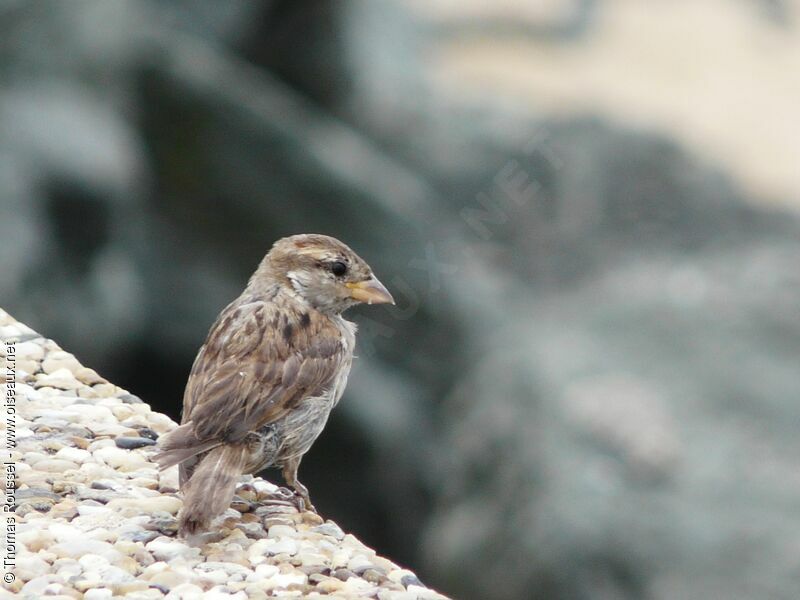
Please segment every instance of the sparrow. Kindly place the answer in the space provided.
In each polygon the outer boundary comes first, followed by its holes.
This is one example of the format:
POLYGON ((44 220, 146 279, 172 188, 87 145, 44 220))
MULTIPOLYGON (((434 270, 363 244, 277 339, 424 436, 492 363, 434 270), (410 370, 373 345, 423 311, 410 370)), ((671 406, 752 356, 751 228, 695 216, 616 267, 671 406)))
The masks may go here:
POLYGON ((345 244, 329 236, 305 233, 278 240, 260 263, 241 295, 228 305, 215 320, 194 362, 184 393, 181 425, 161 438, 156 459, 161 470, 179 464, 179 482, 184 501, 178 520, 179 534, 185 537, 207 530, 212 520, 226 510, 233 499, 236 484, 242 474, 254 474, 268 467, 279 467, 288 486, 292 487, 300 508, 314 511, 307 488, 297 479, 300 462, 322 431, 333 408, 337 405, 345 388, 353 359, 356 325, 342 317, 343 311, 357 304, 395 303, 390 293, 373 274, 369 265, 345 244))

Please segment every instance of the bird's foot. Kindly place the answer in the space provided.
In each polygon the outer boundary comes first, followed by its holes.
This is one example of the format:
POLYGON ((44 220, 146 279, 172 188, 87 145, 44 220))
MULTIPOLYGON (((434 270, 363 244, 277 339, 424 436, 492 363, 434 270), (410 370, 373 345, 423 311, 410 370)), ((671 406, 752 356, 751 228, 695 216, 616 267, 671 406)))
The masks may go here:
POLYGON ((295 505, 300 513, 308 511, 310 512, 317 513, 316 509, 310 501, 308 494, 303 494, 299 491, 295 491, 294 494, 295 505))
POLYGON ((278 487, 276 491, 268 493, 268 502, 271 504, 276 504, 288 506, 292 506, 296 505, 295 494, 293 490, 283 487, 278 487))

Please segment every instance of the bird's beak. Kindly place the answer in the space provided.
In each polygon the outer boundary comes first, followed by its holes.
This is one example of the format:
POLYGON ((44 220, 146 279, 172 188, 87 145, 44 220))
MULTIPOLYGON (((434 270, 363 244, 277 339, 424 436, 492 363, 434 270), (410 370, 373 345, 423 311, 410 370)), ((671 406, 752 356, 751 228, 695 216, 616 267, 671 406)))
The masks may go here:
POLYGON ((376 277, 372 276, 370 279, 360 282, 349 282, 345 284, 350 290, 350 294, 353 299, 370 304, 395 304, 393 297, 385 287, 376 277))

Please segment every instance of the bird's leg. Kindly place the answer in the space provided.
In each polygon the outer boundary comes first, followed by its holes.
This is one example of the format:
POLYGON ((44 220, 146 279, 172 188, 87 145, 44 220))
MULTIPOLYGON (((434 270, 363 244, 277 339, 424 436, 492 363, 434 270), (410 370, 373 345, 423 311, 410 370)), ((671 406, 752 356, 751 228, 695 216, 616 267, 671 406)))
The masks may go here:
POLYGON ((290 459, 284 463, 282 470, 282 474, 287 484, 294 489, 298 500, 298 508, 301 512, 305 510, 311 511, 316 513, 316 510, 310 501, 308 490, 297 478, 297 474, 301 460, 299 457, 290 459))

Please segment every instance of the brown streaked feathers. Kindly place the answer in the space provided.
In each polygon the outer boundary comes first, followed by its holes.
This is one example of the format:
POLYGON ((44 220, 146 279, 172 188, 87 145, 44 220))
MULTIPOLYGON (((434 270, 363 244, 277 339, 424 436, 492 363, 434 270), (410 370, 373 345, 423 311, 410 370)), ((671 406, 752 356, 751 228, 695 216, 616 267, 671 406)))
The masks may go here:
POLYGON ((311 508, 306 488, 296 479, 301 458, 325 426, 328 414, 338 401, 345 386, 352 359, 355 327, 340 316, 342 311, 360 301, 391 302, 391 297, 361 258, 339 241, 326 236, 303 235, 278 240, 256 271, 244 292, 219 314, 195 360, 185 389, 182 425, 160 439, 157 460, 162 468, 180 464, 180 483, 184 496, 184 506, 178 522, 182 535, 200 532, 230 504, 240 474, 255 472, 269 465, 281 467, 288 484, 294 487, 306 508, 311 508))
POLYGON ((324 388, 345 362, 339 330, 326 320, 319 319, 305 328, 295 328, 293 336, 288 339, 282 333, 292 319, 293 315, 279 314, 277 305, 261 302, 251 302, 241 306, 231 305, 222 315, 196 359, 186 388, 185 419, 192 421, 196 435, 201 439, 215 438, 228 442, 240 442, 248 433, 278 419, 294 407, 303 396, 314 394, 324 388))

